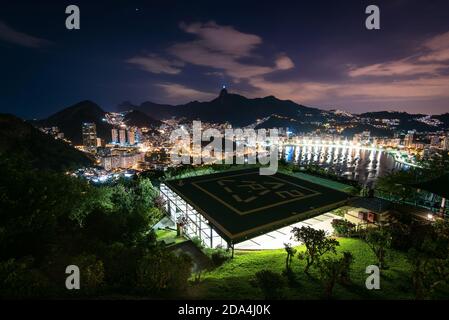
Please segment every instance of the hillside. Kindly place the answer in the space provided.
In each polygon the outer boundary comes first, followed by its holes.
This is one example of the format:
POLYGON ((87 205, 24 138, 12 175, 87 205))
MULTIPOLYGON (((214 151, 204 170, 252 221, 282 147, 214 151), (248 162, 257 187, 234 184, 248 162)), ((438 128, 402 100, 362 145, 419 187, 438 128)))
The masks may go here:
POLYGON ((364 131, 370 131, 371 135, 381 137, 392 137, 393 135, 393 131, 386 129, 380 129, 368 124, 359 124, 351 128, 347 128, 343 130, 342 135, 347 137, 349 138, 356 134, 362 133, 364 131))
POLYGON ((438 116, 433 116, 433 118, 435 118, 439 120, 444 123, 445 126, 448 127, 449 127, 449 113, 444 113, 446 114, 436 115, 438 116))
POLYGON ((82 124, 85 122, 92 122, 96 124, 97 136, 108 141, 110 139, 112 126, 103 121, 106 112, 94 102, 86 100, 64 109, 56 113, 45 119, 35 122, 36 125, 45 127, 56 126, 62 131, 67 139, 71 140, 73 144, 77 145, 82 144, 82 124))
POLYGON ((31 167, 42 169, 63 170, 91 165, 92 161, 84 154, 63 141, 57 140, 33 127, 32 125, 12 115, 6 114, 0 114, 0 155, 5 158, 20 159, 30 164, 31 167))
MULTIPOLYGON (((345 130, 344 134, 349 136, 369 129, 373 135, 392 136, 394 130, 380 129, 373 126, 377 119, 399 119, 399 125, 394 129, 401 131, 416 130, 420 132, 430 132, 449 129, 449 114, 437 115, 432 117, 443 122, 441 126, 433 126, 418 120, 425 115, 419 114, 409 114, 405 112, 393 112, 389 111, 369 112, 356 115, 332 111, 327 111, 301 105, 289 100, 282 100, 272 96, 260 98, 247 98, 241 95, 230 93, 224 88, 217 97, 209 101, 193 101, 186 104, 178 105, 159 104, 147 101, 135 106, 130 102, 123 102, 117 107, 118 111, 127 111, 124 121, 130 126, 147 127, 154 127, 160 125, 161 121, 174 117, 188 122, 198 119, 207 122, 220 123, 229 122, 235 127, 242 127, 254 124, 262 119, 267 119, 256 127, 259 128, 288 127, 293 133, 306 133, 317 129, 320 123, 330 122, 344 124, 362 118, 368 118, 371 124, 360 124, 350 129, 345 130)), ((34 123, 39 126, 58 126, 65 136, 75 144, 82 144, 82 138, 81 128, 83 122, 94 122, 97 126, 97 136, 108 141, 111 134, 111 125, 104 121, 105 111, 99 106, 93 102, 86 100, 64 109, 44 119, 34 123)))
POLYGON ((166 104, 159 104, 148 101, 143 103, 139 105, 135 105, 128 101, 125 101, 118 105, 117 110, 119 112, 132 110, 137 111, 144 113, 153 119, 161 120, 170 118, 175 115, 175 111, 174 106, 166 104))
POLYGON ((410 114, 405 112, 389 111, 380 111, 376 112, 368 112, 360 114, 359 116, 363 118, 391 119, 408 120, 424 116, 424 114, 410 114))
POLYGON ((308 123, 304 123, 300 121, 288 118, 281 117, 275 116, 270 116, 267 120, 262 123, 257 125, 254 129, 259 129, 282 128, 288 128, 292 132, 296 134, 304 133, 308 133, 313 131, 319 128, 319 126, 308 123))
POLYGON ((137 110, 133 110, 125 114, 124 121, 128 126, 146 127, 150 127, 159 126, 162 122, 154 119, 141 111, 137 110))

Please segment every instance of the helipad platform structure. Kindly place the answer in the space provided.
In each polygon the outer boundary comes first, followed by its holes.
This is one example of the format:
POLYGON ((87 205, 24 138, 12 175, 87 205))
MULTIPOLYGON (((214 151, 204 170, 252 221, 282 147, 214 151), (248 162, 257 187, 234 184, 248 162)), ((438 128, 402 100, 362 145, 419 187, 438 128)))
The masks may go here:
POLYGON ((348 194, 292 176, 283 173, 267 176, 260 175, 258 169, 246 169, 244 170, 228 171, 220 173, 167 181, 161 185, 161 195, 166 201, 166 209, 173 221, 177 222, 180 216, 186 217, 187 223, 184 228, 187 236, 200 238, 207 247, 226 246, 233 247, 235 244, 312 217, 345 205, 350 197, 348 194))

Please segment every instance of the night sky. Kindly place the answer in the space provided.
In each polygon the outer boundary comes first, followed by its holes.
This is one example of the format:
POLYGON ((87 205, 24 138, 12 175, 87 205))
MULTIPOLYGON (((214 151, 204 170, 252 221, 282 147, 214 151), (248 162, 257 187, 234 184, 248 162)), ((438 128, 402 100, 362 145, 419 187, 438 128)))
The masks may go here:
POLYGON ((185 1, 0 1, 0 112, 12 113, 25 118, 41 118, 82 100, 92 100, 107 110, 112 110, 124 100, 139 104, 144 101, 175 104, 186 103, 193 100, 210 100, 216 96, 224 84, 229 91, 252 97, 272 95, 307 105, 328 109, 337 108, 357 113, 380 110, 396 110, 437 114, 449 111, 449 1, 415 1, 411 0, 367 1, 185 1), (381 9, 381 30, 370 31, 365 28, 365 7, 376 3, 381 9), (79 5, 81 13, 81 30, 65 29, 65 7, 70 4, 79 5))

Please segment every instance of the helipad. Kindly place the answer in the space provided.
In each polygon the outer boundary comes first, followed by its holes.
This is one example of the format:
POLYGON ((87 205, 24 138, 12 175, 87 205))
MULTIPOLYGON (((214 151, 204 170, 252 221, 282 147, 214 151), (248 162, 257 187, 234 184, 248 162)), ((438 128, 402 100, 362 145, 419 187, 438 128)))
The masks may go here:
POLYGON ((292 224, 303 221, 344 205, 350 197, 348 194, 308 181, 282 173, 277 173, 271 176, 261 176, 258 169, 246 169, 176 180, 166 181, 161 187, 161 194, 167 201, 167 210, 175 222, 181 215, 187 218, 186 232, 189 237, 195 236, 201 238, 206 245, 213 247, 226 244, 230 246, 271 232, 292 224))

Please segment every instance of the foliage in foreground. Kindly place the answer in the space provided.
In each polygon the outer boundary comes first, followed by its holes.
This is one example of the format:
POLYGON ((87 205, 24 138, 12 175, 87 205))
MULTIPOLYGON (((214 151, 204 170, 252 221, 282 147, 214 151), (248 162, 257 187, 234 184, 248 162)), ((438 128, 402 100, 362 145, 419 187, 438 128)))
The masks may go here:
POLYGON ((324 230, 318 230, 308 226, 299 228, 295 227, 292 231, 294 239, 298 242, 304 243, 306 251, 300 251, 298 255, 298 259, 307 261, 304 270, 305 274, 309 274, 309 269, 313 266, 318 263, 323 255, 327 253, 336 253, 336 247, 339 246, 339 242, 335 239, 327 237, 324 230))
POLYGON ((49 171, 34 170, 18 160, 13 162, 1 160, 0 165, 0 176, 9 178, 0 180, 0 298, 37 298, 71 297, 75 298, 119 294, 151 296, 168 293, 175 295, 179 294, 173 288, 185 289, 192 265, 187 258, 172 253, 162 249, 150 227, 163 215, 153 203, 157 193, 148 179, 139 179, 127 182, 121 181, 114 185, 95 187, 82 180, 60 173, 49 171), (81 290, 70 290, 65 289, 66 267, 74 264, 80 268, 81 280, 81 290), (155 266, 164 266, 162 270, 155 266))

